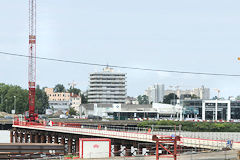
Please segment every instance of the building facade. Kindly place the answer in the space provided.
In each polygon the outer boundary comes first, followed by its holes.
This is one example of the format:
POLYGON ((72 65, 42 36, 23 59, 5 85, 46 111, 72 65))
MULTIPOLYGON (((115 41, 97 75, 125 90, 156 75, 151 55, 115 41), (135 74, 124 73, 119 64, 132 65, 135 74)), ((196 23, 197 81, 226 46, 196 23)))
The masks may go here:
POLYGON ((45 88, 44 90, 48 97, 48 100, 50 108, 56 110, 54 111, 61 110, 68 110, 70 106, 77 110, 81 103, 81 97, 78 95, 74 95, 68 92, 54 92, 54 89, 52 88, 45 88))
POLYGON ((79 111, 79 108, 81 104, 81 96, 76 94, 72 94, 71 92, 70 97, 70 106, 74 109, 78 111, 79 111))
POLYGON ((185 100, 181 102, 181 104, 183 107, 183 114, 184 118, 192 118, 206 120, 224 120, 228 121, 233 120, 240 120, 240 101, 222 100, 185 100))
POLYGON ((165 91, 164 87, 165 88, 163 84, 154 84, 154 85, 150 87, 146 90, 145 89, 145 94, 148 98, 149 99, 149 103, 156 103, 163 102, 163 100, 165 91))
POLYGON ((203 87, 205 86, 201 86, 201 88, 197 88, 185 90, 178 89, 176 90, 165 90, 165 95, 167 95, 171 93, 175 93, 177 96, 178 97, 183 97, 183 95, 195 95, 199 98, 197 99, 201 99, 205 100, 210 99, 210 89, 208 88, 203 87))
POLYGON ((89 86, 88 95, 88 102, 91 103, 102 103, 106 104, 117 103, 125 103, 127 93, 126 86, 126 73, 115 72, 112 68, 106 67, 100 72, 95 72, 90 74, 89 86))

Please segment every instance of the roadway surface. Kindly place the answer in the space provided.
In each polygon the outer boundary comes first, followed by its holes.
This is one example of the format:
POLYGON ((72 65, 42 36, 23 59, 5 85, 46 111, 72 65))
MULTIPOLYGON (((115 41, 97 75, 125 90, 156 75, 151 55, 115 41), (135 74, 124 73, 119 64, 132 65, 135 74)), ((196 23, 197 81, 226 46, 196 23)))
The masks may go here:
MULTIPOLYGON (((236 160, 237 158, 237 152, 235 151, 220 151, 222 152, 218 152, 202 153, 194 153, 194 154, 189 152, 189 154, 188 155, 184 154, 182 154, 176 158, 179 160, 236 160)), ((117 157, 107 158, 110 160, 156 160, 156 157, 154 156, 147 156, 145 157, 117 157)), ((162 157, 159 158, 162 160, 173 160, 173 158, 168 158, 162 156, 162 157)), ((106 158, 102 159, 85 159, 88 160, 106 160, 106 158)))

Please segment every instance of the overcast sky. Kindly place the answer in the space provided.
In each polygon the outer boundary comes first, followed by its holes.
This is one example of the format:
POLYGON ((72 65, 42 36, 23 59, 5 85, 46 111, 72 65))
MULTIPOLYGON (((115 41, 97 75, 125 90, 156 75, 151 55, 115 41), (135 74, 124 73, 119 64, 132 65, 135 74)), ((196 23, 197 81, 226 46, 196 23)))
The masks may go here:
MULTIPOLYGON (((186 71, 240 74, 240 62, 236 60, 240 53, 240 0, 235 0, 37 0, 37 56, 106 64, 127 66, 186 71)), ((199 87, 203 85, 212 89, 212 96, 216 95, 212 88, 219 88, 223 97, 240 95, 240 78, 192 75, 132 70, 121 69, 120 72, 127 72, 127 83, 128 95, 135 96, 142 94, 147 87, 156 83, 166 84, 166 88, 170 85, 179 85, 182 89, 199 87)), ((28 55, 28 0, 0 0, 0 51, 28 55)), ((54 87, 58 82, 66 85, 74 80, 82 90, 87 90, 89 73, 103 69, 99 67, 48 61, 37 60, 37 83, 41 86, 54 87)), ((27 58, 23 58, 0 55, 0 81, 9 84, 15 84, 27 88, 27 58)))

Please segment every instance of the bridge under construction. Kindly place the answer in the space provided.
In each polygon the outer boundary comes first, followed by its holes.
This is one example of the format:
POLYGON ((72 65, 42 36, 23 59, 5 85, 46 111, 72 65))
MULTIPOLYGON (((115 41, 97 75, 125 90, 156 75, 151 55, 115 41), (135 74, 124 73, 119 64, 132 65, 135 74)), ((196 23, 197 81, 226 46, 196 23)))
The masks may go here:
MULTIPOLYGON (((124 150, 124 156, 131 156, 137 153, 139 155, 143 155, 143 148, 148 151, 147 155, 156 155, 156 148, 154 144, 157 142, 151 138, 155 135, 162 138, 167 137, 173 137, 177 135, 181 137, 177 144, 177 152, 180 153, 187 149, 193 148, 201 150, 213 150, 240 149, 240 133, 228 133, 190 132, 186 132, 173 130, 169 131, 160 129, 143 128, 131 127, 108 126, 94 125, 83 125, 75 123, 63 123, 59 122, 53 123, 50 125, 44 123, 26 122, 18 121, 14 121, 13 128, 10 133, 10 139, 11 143, 50 143, 63 144, 65 147, 67 153, 74 154, 78 155, 79 151, 79 138, 107 138, 111 139, 112 151, 113 156, 121 156, 124 150)), ((173 149, 173 145, 168 143, 164 143, 163 147, 169 150, 173 149)), ((169 153, 166 150, 160 149, 161 156, 169 153)))

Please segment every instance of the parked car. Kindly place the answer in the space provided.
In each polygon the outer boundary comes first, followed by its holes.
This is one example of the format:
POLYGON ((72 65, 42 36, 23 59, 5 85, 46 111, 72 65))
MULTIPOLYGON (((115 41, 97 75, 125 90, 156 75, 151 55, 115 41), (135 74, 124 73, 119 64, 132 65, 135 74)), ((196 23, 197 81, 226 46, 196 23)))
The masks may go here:
POLYGON ((102 117, 93 115, 88 115, 88 119, 97 120, 102 120, 102 117))
POLYGON ((4 119, 13 119, 13 117, 11 116, 4 116, 4 119))
POLYGON ((64 114, 62 114, 58 117, 61 119, 68 119, 68 116, 64 114))

